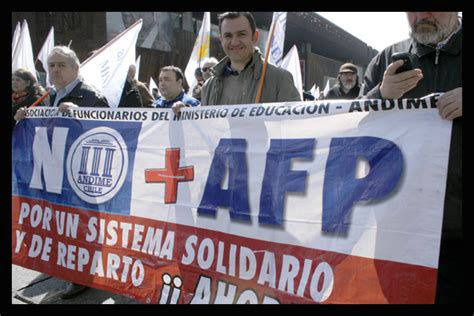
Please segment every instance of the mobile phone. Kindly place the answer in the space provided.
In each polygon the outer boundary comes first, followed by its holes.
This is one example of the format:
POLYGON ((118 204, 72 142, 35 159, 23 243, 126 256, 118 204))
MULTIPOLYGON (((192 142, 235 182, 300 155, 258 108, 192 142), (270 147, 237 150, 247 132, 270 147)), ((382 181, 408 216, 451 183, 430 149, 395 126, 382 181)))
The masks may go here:
POLYGON ((412 54, 405 52, 399 52, 391 55, 391 61, 392 63, 396 61, 401 59, 404 60, 404 64, 397 69, 396 72, 397 74, 403 72, 414 69, 413 68, 412 61, 412 54))

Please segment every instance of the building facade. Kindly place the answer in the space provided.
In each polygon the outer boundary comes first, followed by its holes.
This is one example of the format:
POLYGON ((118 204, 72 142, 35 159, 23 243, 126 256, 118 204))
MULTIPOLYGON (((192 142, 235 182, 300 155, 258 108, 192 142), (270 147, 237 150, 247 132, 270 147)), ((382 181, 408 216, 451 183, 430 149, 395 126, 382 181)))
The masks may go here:
MULTIPOLYGON (((150 77, 157 81, 160 67, 174 65, 185 69, 202 21, 203 12, 12 12, 12 34, 18 21, 27 20, 32 41, 33 53, 36 57, 51 27, 55 27, 55 45, 68 45, 76 51, 81 62, 85 60, 93 51, 103 46, 117 34, 139 18, 143 18, 143 25, 137 43, 137 56, 141 54, 141 63, 139 77, 140 81, 149 82, 150 77)), ((308 90, 315 84, 323 89, 328 79, 336 77, 341 64, 351 62, 359 66, 359 75, 362 76, 370 60, 376 55, 377 51, 358 39, 314 12, 289 12, 287 19, 284 54, 288 52, 293 45, 297 46, 301 63, 304 89, 308 90)), ((221 12, 211 12, 211 34, 210 55, 219 59, 225 56, 218 38, 218 24, 217 15, 221 12)), ((273 12, 253 12, 260 35, 259 46, 263 50, 272 18, 273 12)), ((36 70, 41 71, 42 67, 38 62, 36 70)))

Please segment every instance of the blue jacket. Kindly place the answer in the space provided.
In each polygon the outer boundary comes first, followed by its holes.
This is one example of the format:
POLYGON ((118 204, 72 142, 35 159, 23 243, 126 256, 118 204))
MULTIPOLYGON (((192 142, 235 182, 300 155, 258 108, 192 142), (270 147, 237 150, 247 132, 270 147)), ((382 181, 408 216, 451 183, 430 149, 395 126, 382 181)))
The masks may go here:
POLYGON ((153 104, 153 106, 157 108, 171 108, 174 103, 180 101, 189 106, 200 106, 200 101, 184 93, 184 89, 177 97, 171 100, 165 100, 161 95, 153 104))

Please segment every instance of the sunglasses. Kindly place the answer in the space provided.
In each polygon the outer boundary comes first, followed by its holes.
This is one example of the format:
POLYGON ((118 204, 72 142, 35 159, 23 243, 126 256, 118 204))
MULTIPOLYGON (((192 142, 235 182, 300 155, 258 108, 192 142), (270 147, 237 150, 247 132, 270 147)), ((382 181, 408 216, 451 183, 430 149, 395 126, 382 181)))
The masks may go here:
POLYGON ((206 72, 212 68, 210 67, 203 67, 202 70, 204 72, 206 72))

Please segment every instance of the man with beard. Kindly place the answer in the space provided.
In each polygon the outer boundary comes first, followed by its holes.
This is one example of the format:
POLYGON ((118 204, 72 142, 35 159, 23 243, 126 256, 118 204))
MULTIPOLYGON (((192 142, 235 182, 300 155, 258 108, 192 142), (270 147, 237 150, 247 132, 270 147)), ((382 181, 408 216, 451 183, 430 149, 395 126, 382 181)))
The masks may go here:
POLYGON ((410 26, 410 38, 388 47, 378 54, 370 63, 365 74, 364 83, 363 98, 378 99, 417 98, 436 92, 444 93, 437 101, 440 118, 453 121, 443 219, 436 299, 436 303, 447 303, 460 302, 462 295, 462 281, 464 277, 462 271, 462 165, 462 21, 458 16, 457 12, 407 12, 408 21, 410 26), (408 52, 412 54, 412 62, 414 69, 396 74, 396 70, 405 62, 401 60, 391 63, 390 58, 394 52, 408 52))
POLYGON ((327 95, 324 99, 354 99, 358 97, 360 90, 359 79, 356 66, 351 63, 345 63, 340 67, 338 77, 337 76, 338 83, 336 86, 330 89, 327 95))

